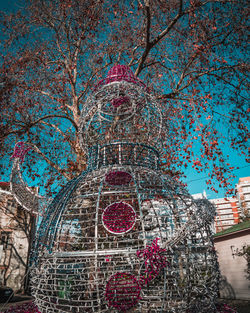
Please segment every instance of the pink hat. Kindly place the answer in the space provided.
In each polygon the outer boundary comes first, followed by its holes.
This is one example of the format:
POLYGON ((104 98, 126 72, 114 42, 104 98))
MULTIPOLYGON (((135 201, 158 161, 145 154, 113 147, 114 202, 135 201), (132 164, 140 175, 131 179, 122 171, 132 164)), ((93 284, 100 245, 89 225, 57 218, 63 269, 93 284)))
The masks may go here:
POLYGON ((125 81, 139 85, 143 87, 145 87, 145 84, 136 77, 128 65, 122 65, 116 64, 118 65, 113 66, 109 71, 106 78, 98 82, 98 83, 95 88, 95 89, 100 86, 102 86, 108 84, 112 82, 125 81))

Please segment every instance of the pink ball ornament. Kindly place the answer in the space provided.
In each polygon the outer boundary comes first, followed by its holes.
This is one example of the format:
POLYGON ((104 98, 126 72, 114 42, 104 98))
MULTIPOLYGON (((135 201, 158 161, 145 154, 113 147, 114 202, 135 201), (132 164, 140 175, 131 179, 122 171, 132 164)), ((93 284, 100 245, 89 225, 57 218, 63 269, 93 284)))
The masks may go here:
POLYGON ((120 203, 114 203, 108 206, 104 211, 102 218, 103 224, 106 229, 110 232, 116 234, 120 234, 125 233, 132 229, 136 221, 136 214, 133 208, 128 204, 123 202, 118 202, 120 203))
POLYGON ((109 173, 108 173, 105 178, 106 183, 113 186, 116 185, 120 186, 121 185, 128 185, 130 182, 132 178, 132 177, 129 173, 122 171, 113 171, 109 173))
POLYGON ((136 305, 140 298, 140 292, 141 288, 137 280, 134 275, 127 273, 121 272, 111 276, 106 286, 106 290, 105 295, 110 307, 115 307, 118 311, 125 312, 136 305))

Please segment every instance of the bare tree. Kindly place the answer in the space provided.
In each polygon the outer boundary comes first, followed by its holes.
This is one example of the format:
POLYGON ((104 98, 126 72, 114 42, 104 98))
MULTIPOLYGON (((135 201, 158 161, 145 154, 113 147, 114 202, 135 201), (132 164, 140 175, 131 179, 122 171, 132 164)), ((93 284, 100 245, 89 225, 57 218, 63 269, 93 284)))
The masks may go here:
MULTIPOLYGON (((109 67, 117 63, 129 64, 136 76, 140 77, 157 97, 163 109, 164 117, 169 123, 169 140, 165 145, 164 165, 167 170, 178 172, 181 167, 193 166, 198 172, 207 171, 210 177, 207 182, 213 190, 212 179, 217 179, 222 187, 229 189, 233 168, 223 150, 225 145, 229 145, 241 154, 246 155, 248 132, 247 76, 248 66, 245 55, 246 48, 247 0, 171 0, 167 1, 155 0, 108 1, 98 0, 31 0, 24 2, 23 7, 11 14, 2 13, 1 18, 4 42, 1 48, 0 97, 2 114, 0 125, 2 156, 10 156, 14 142, 21 139, 26 141, 32 146, 35 153, 29 155, 26 174, 37 184, 44 185, 48 188, 56 181, 56 186, 75 176, 86 167, 86 156, 79 146, 78 134, 80 113, 88 93, 103 76, 109 67), (34 164, 43 169, 43 174, 34 164), (199 153, 194 153, 194 145, 199 153)), ((3 164, 3 174, 9 166, 7 161, 3 164)))

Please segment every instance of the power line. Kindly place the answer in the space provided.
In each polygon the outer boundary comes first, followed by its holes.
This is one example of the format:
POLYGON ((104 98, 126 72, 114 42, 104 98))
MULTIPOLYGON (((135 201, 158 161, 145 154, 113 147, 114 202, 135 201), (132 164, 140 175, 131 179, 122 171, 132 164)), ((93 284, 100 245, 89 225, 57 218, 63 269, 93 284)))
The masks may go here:
MULTIPOLYGON (((196 181, 203 180, 207 178, 209 178, 209 176, 205 176, 207 177, 204 177, 196 179, 195 179, 185 182, 188 183, 196 181)), ((234 170, 235 171, 239 170, 243 168, 250 167, 250 165, 245 165, 247 166, 240 167, 234 170)))

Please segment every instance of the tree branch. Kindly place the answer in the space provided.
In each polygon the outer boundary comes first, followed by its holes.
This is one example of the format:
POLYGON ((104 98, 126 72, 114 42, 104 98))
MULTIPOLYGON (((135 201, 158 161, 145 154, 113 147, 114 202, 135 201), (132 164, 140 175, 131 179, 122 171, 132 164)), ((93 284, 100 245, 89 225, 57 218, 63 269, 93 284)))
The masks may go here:
POLYGON ((183 12, 183 1, 181 0, 179 2, 179 9, 178 13, 175 17, 165 29, 152 41, 152 45, 154 46, 155 45, 161 40, 162 40, 165 35, 171 30, 178 20, 178 19, 182 17, 186 12, 183 12))
POLYGON ((145 40, 146 42, 145 49, 141 57, 137 68, 135 72, 135 76, 138 76, 142 69, 143 64, 145 61, 147 57, 147 56, 151 49, 150 36, 151 17, 150 10, 150 2, 149 0, 145 0, 146 19, 146 36, 145 40))
POLYGON ((70 175, 67 174, 65 170, 59 167, 56 163, 52 161, 43 153, 42 152, 35 144, 31 143, 26 143, 29 145, 33 147, 34 151, 38 153, 47 163, 55 169, 66 178, 69 180, 71 179, 70 175))
POLYGON ((146 47, 150 45, 150 35, 151 19, 150 4, 150 0, 146 0, 145 2, 146 6, 145 9, 146 7, 146 47))
POLYGON ((135 46, 137 47, 133 47, 135 48, 133 49, 131 59, 129 63, 128 62, 128 66, 131 66, 132 65, 135 58, 135 54, 136 50, 140 47, 139 46, 135 46))
MULTIPOLYGON (((3 130, 3 132, 0 136, 1 139, 5 138, 10 135, 12 134, 16 134, 20 135, 25 133, 31 128, 42 121, 47 119, 54 118, 63 118, 68 120, 72 123, 77 133, 78 131, 78 127, 74 121, 74 120, 69 117, 61 115, 53 114, 51 115, 47 115, 37 119, 36 121, 30 122, 23 122, 23 126, 22 124, 19 129, 11 130, 4 132, 3 130)), ((19 123, 20 125, 20 122, 19 123)))
POLYGON ((24 267, 26 267, 27 263, 26 265, 25 263, 15 247, 16 246, 12 243, 9 243, 9 244, 12 248, 13 249, 15 254, 24 267))
POLYGON ((55 129, 63 138, 67 140, 67 141, 70 145, 73 150, 77 153, 77 150, 75 146, 74 141, 70 140, 68 135, 66 135, 64 131, 62 131, 57 125, 50 123, 46 123, 48 122, 41 121, 41 123, 49 127, 51 127, 55 129))
POLYGON ((236 89, 240 89, 238 87, 228 81, 224 78, 215 73, 216 72, 222 70, 229 69, 234 70, 239 65, 234 65, 230 66, 223 66, 216 68, 211 68, 210 70, 204 71, 200 73, 197 71, 191 71, 187 73, 184 76, 185 69, 189 68, 186 66, 183 72, 179 81, 176 86, 176 87, 173 92, 161 96, 160 99, 174 99, 176 95, 177 95, 182 91, 191 85, 192 82, 203 76, 213 76, 219 79, 224 81, 227 84, 231 86, 236 89), (184 85, 180 88, 180 87, 184 80, 188 76, 195 73, 199 73, 193 77, 184 85))
POLYGON ((50 114, 52 115, 47 115, 40 118, 35 121, 30 123, 31 125, 31 127, 35 125, 41 121, 44 120, 52 118, 61 118, 66 119, 70 121, 74 127, 77 133, 78 131, 78 127, 74 120, 71 118, 67 116, 54 114, 50 114))
POLYGON ((180 0, 179 5, 179 10, 177 14, 173 20, 170 23, 153 41, 149 42, 150 36, 149 32, 150 30, 151 19, 149 5, 149 1, 147 1, 146 6, 146 15, 147 19, 146 26, 146 44, 145 49, 139 61, 138 67, 137 68, 135 72, 135 76, 139 75, 142 69, 144 63, 151 49, 161 40, 167 35, 179 19, 185 14, 182 9, 183 5, 182 0, 180 0))

